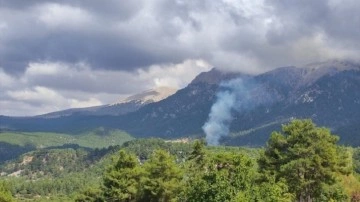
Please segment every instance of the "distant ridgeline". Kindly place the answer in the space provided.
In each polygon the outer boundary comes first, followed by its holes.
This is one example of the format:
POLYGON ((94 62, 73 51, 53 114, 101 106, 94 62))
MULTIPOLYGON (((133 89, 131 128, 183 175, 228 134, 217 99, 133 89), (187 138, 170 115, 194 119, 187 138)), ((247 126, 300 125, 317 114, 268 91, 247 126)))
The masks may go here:
MULTIPOLYGON (((360 64, 347 61, 330 61, 328 62, 311 64, 303 67, 283 67, 254 76, 237 73, 222 72, 216 69, 200 74, 186 87, 164 99, 138 106, 127 112, 116 114, 104 113, 94 114, 82 112, 63 115, 51 116, 23 117, 22 118, 0 116, 0 128, 4 131, 36 131, 57 132, 77 134, 87 130, 100 127, 111 129, 120 129, 135 137, 159 137, 167 139, 174 139, 182 137, 204 137, 206 132, 214 144, 263 146, 272 130, 279 130, 281 125, 295 118, 310 118, 318 125, 329 127, 332 131, 340 136, 340 142, 347 145, 360 146, 360 64), (215 131, 214 128, 221 128, 215 131)), ((111 111, 111 107, 120 105, 108 105, 106 110, 111 111)))

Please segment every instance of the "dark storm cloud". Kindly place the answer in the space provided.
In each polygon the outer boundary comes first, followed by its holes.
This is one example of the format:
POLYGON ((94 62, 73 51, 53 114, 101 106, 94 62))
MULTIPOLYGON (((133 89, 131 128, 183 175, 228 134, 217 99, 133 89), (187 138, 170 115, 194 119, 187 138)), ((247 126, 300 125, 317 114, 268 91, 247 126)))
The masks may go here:
MULTIPOLYGON (((125 4, 120 1, 108 1, 100 3, 96 1, 58 1, 58 3, 43 1, 7 1, 2 4, 1 11, 6 27, 2 30, 6 34, 1 41, 3 47, 0 51, 1 60, 0 65, 7 71, 23 70, 30 61, 58 61, 71 62, 86 61, 94 68, 131 70, 135 68, 144 67, 154 64, 174 62, 178 63, 190 58, 205 58, 212 54, 208 48, 196 47, 200 44, 191 43, 185 45, 177 38, 186 30, 190 36, 195 33, 207 29, 207 12, 217 12, 217 7, 223 7, 222 3, 213 3, 206 1, 183 2, 179 1, 132 1, 125 4), (60 20, 70 13, 80 20, 79 24, 73 23, 71 17, 67 23, 60 20), (195 18, 198 11, 202 15, 200 20, 195 18)), ((205 44, 207 40, 217 40, 210 38, 201 38, 205 44)), ((196 37, 191 40, 198 40, 196 37)))
POLYGON ((133 0, 129 1, 113 0, 59 0, 55 1, 35 0, 0 0, 0 108, 7 109, 6 114, 21 114, 23 110, 30 114, 47 111, 55 108, 50 104, 56 105, 62 108, 108 102, 115 97, 140 91, 156 86, 167 85, 182 87, 201 71, 207 71, 210 66, 249 73, 260 73, 279 66, 298 65, 332 59, 345 59, 360 60, 360 0, 301 0, 221 0, 217 1, 207 0, 186 1, 182 0, 133 0), (16 103, 22 103, 24 107, 17 111, 16 103), (37 103, 40 108, 34 108, 33 103, 37 103), (53 100, 61 100, 55 104, 53 100))
MULTIPOLYGON (((7 71, 24 69, 29 62, 34 61, 59 61, 72 62, 85 61, 91 64, 95 68, 119 69, 130 70, 136 67, 144 67, 148 65, 164 62, 172 62, 175 58, 167 51, 159 52, 153 51, 148 47, 142 47, 147 45, 139 37, 148 33, 143 33, 137 36, 123 28, 116 30, 115 25, 124 23, 139 12, 141 8, 141 1, 132 1, 126 4, 121 1, 108 1, 104 4, 98 4, 98 1, 88 1, 83 5, 84 1, 61 1, 61 4, 48 3, 37 1, 27 1, 23 5, 21 1, 6 1, 1 8, 3 19, 7 19, 3 24, 3 31, 5 35, 1 41, 2 47, 0 51, 1 56, 0 66, 4 67, 7 71), (71 18, 69 22, 62 22, 61 18, 68 13, 76 15, 82 24, 72 24, 71 18), (20 16, 14 16, 17 12, 20 16), (17 22, 25 20, 20 23, 17 22)), ((152 40, 157 40, 156 34, 152 40)), ((176 49, 175 54, 180 53, 176 49)), ((182 61, 177 58, 177 62, 182 61)))
MULTIPOLYGON (((28 63, 34 61, 60 61, 74 63, 81 61, 87 62, 94 68, 116 69, 129 71, 139 68, 145 68, 150 65, 170 62, 178 63, 190 58, 202 58, 217 66, 228 66, 227 59, 237 55, 241 58, 251 60, 257 68, 268 65, 282 65, 284 53, 289 58, 287 62, 310 62, 308 58, 294 60, 294 44, 298 45, 305 38, 310 41, 319 33, 327 41, 323 44, 317 44, 318 48, 328 48, 343 51, 359 51, 360 22, 358 9, 360 5, 359 1, 352 0, 342 1, 321 0, 317 1, 308 0, 304 1, 291 0, 287 1, 272 0, 247 2, 239 1, 207 1, 203 0, 195 1, 126 1, 82 1, 78 0, 52 1, 1 1, 0 39, 0 66, 7 71, 24 70, 28 63)), ((242 62, 235 61, 232 68, 236 66, 241 69, 242 62)), ((326 55, 321 59, 330 57, 326 55)))

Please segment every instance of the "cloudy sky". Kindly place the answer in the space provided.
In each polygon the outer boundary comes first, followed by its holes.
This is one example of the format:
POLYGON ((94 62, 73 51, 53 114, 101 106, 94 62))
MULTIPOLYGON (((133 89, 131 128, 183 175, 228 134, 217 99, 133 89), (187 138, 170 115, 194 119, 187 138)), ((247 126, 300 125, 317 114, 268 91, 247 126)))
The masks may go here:
POLYGON ((34 0, 0 0, 0 114, 16 116, 25 115, 34 115, 74 107, 83 107, 111 103, 128 95, 159 86, 184 87, 200 72, 207 71, 214 66, 224 70, 237 71, 254 74, 266 71, 280 66, 299 65, 331 59, 360 59, 360 0, 354 0, 215 0, 133 0, 129 1, 117 0, 61 0, 56 1, 34 0))

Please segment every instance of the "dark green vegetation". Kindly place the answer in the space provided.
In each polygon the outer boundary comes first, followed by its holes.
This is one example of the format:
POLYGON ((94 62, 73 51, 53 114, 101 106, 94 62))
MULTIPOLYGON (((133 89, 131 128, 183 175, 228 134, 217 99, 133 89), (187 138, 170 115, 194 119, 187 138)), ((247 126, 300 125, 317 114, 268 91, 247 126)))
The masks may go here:
POLYGON ((77 144, 82 147, 93 148, 101 148, 106 147, 110 145, 119 145, 132 139, 133 139, 130 135, 122 131, 118 130, 107 130, 101 127, 100 127, 93 130, 79 134, 74 135, 54 133, 44 133, 34 132, 30 133, 22 132, 0 132, 0 141, 9 143, 9 144, 21 146, 31 145, 37 148, 44 148, 54 146, 60 146, 66 144, 77 144))
POLYGON ((105 163, 104 155, 112 153, 115 147, 111 147, 107 149, 86 150, 82 148, 74 149, 69 148, 63 149, 43 149, 27 153, 23 155, 17 160, 9 162, 1 166, 1 171, 5 181, 13 195, 19 200, 32 199, 42 199, 45 201, 52 200, 65 201, 63 200, 69 201, 74 193, 82 189, 85 185, 89 184, 89 185, 98 183, 105 163))
POLYGON ((327 201, 332 200, 341 201, 346 199, 346 195, 341 189, 341 185, 336 183, 338 175, 348 175, 352 172, 351 158, 347 150, 336 146, 336 142, 338 141, 338 137, 331 135, 329 129, 323 128, 318 128, 309 120, 302 121, 296 120, 289 125, 283 126, 282 133, 275 132, 271 135, 266 148, 259 160, 259 170, 263 173, 265 178, 275 179, 275 181, 285 181, 292 193, 298 201, 305 201, 322 200, 327 201))
POLYGON ((0 132, 0 150, 1 154, 0 158, 0 162, 3 162, 7 160, 13 159, 20 155, 33 150, 43 148, 80 148, 80 147, 89 149, 94 148, 102 148, 107 147, 113 145, 120 145, 127 141, 134 139, 130 135, 122 131, 116 130, 106 130, 100 127, 88 132, 80 134, 74 135, 54 133, 25 132, 0 132))
POLYGON ((208 147, 201 141, 196 141, 192 143, 166 142, 159 139, 140 139, 129 141, 120 146, 112 146, 106 149, 74 148, 64 148, 40 149, 24 154, 16 160, 10 161, 1 166, 0 201, 24 200, 39 201, 170 201, 191 201, 195 202, 208 201, 355 201, 359 201, 360 197, 360 149, 337 146, 338 137, 331 134, 328 129, 316 127, 311 120, 295 120, 282 128, 281 132, 273 132, 264 149, 258 149, 220 146, 214 147, 208 147))
POLYGON ((68 148, 66 144, 64 148, 57 147, 52 149, 50 148, 41 149, 23 154, 16 160, 8 161, 0 166, 1 181, 4 181, 5 185, 14 197, 18 200, 55 201, 74 201, 78 194, 88 191, 87 186, 91 191, 96 190, 101 183, 104 171, 112 164, 113 158, 117 158, 117 153, 120 149, 124 149, 129 152, 136 154, 142 162, 146 161, 155 149, 163 149, 176 156, 179 162, 184 161, 191 149, 191 144, 174 143, 166 142, 159 139, 140 139, 127 142, 121 146, 111 146, 105 149, 98 149, 84 148, 72 145, 72 148, 68 148))

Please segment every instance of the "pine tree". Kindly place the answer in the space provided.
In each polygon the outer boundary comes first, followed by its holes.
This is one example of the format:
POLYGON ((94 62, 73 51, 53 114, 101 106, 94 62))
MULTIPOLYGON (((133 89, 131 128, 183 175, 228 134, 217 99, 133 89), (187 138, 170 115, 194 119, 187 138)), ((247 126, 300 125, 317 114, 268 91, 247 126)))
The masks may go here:
POLYGON ((226 152, 222 152, 212 153, 206 150, 203 143, 198 141, 194 143, 193 150, 190 156, 187 168, 187 170, 184 182, 185 189, 183 195, 183 201, 195 202, 236 201, 251 201, 252 195, 251 197, 252 187, 255 175, 254 163, 247 156, 240 153, 226 152))
POLYGON ((123 149, 119 153, 119 158, 117 162, 111 167, 107 171, 104 176, 104 194, 107 201, 120 201, 124 202, 137 201, 140 196, 141 192, 141 183, 143 180, 144 173, 143 169, 139 164, 139 162, 136 156, 131 154, 126 153, 123 149))
POLYGON ((155 202, 162 202, 175 201, 181 191, 182 171, 175 162, 175 158, 167 152, 163 150, 155 150, 148 161, 144 165, 146 173, 146 177, 144 181, 144 192, 142 197, 142 201, 155 202))
MULTIPOLYGON (((310 202, 320 198, 326 192, 325 188, 337 183, 336 174, 341 173, 344 165, 342 164, 341 157, 337 152, 337 145, 338 137, 330 133, 329 129, 316 127, 314 123, 310 120, 293 120, 291 123, 282 127, 282 133, 278 132, 273 132, 267 144, 265 151, 259 160, 259 164, 260 172, 269 177, 274 176, 277 183, 278 181, 285 180, 291 192, 295 195, 297 200, 310 202)), ((343 200, 344 195, 335 194, 340 198, 330 198, 334 194, 328 193, 329 198, 326 200, 343 200)))

